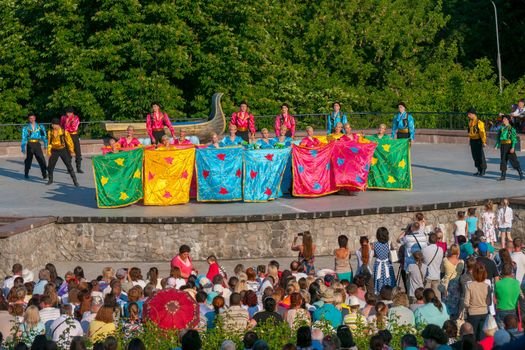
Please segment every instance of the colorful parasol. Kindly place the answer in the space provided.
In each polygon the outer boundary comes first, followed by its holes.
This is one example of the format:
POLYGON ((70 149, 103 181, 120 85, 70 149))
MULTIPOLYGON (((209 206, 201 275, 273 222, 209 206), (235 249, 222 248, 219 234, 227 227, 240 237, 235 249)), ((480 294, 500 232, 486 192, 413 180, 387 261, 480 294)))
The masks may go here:
POLYGON ((168 289, 160 291, 144 305, 144 320, 150 320, 163 329, 177 329, 194 328, 198 326, 199 320, 199 308, 197 303, 188 293, 174 289, 168 289))

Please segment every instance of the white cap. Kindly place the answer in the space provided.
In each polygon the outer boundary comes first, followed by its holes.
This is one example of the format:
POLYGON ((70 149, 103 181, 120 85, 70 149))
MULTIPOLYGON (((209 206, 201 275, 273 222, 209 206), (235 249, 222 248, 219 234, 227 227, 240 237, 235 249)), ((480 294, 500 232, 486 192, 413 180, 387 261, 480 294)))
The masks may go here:
POLYGON ((351 306, 359 306, 360 304, 359 299, 355 296, 350 296, 348 300, 348 305, 351 306))

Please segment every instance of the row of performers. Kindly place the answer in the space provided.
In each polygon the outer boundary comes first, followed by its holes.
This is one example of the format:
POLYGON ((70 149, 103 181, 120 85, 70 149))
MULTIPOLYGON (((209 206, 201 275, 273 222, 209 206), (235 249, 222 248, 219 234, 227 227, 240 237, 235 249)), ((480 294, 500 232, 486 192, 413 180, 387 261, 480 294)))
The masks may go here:
MULTIPOLYGON (((156 144, 161 143, 161 138, 165 134, 164 127, 168 128, 172 136, 175 140, 175 133, 168 115, 162 112, 158 103, 152 103, 152 113, 148 114, 146 118, 146 128, 152 144, 156 144)), ((239 110, 233 113, 230 120, 230 125, 236 126, 238 136, 247 142, 255 138, 256 129, 254 116, 250 113, 248 104, 244 101, 240 103, 239 110)), ((398 105, 399 112, 395 114, 392 123, 392 137, 407 138, 414 140, 415 132, 414 120, 411 114, 407 112, 405 103, 401 102, 398 105)), ((274 130, 277 137, 281 136, 281 128, 286 126, 286 132, 284 136, 294 139, 296 132, 296 121, 294 116, 289 113, 289 108, 288 104, 282 104, 280 114, 275 117, 274 130)), ((341 103, 335 102, 331 113, 326 116, 326 134, 329 135, 335 132, 336 127, 340 122, 343 126, 348 123, 348 119, 347 114, 341 111, 341 103)))
MULTIPOLYGON (((51 129, 46 132, 44 125, 37 123, 35 114, 28 115, 29 122, 24 127, 22 133, 22 152, 26 154, 25 165, 25 177, 28 178, 34 156, 40 167, 43 179, 48 179, 47 184, 53 184, 53 172, 59 157, 63 161, 72 179, 75 186, 79 186, 72 163, 72 158, 80 159, 80 152, 76 154, 78 141, 78 134, 69 132, 67 126, 63 128, 63 120, 56 118, 52 120, 51 129), (47 165, 42 149, 42 142, 48 156, 47 165)), ((289 131, 285 125, 280 126, 280 135, 270 139, 268 129, 263 129, 261 138, 256 141, 253 137, 250 144, 237 135, 237 127, 230 123, 229 130, 229 135, 220 140, 216 132, 212 136, 212 141, 206 146, 212 148, 228 147, 239 145, 254 149, 281 148, 291 146, 293 139, 285 134, 289 131)), ((104 149, 104 153, 112 153, 143 146, 134 135, 134 128, 130 125, 127 130, 128 135, 119 140, 111 139, 109 147, 104 149)), ((349 123, 343 124, 339 121, 335 127, 335 131, 326 137, 327 142, 338 140, 350 140, 359 141, 364 135, 353 133, 349 123)), ((161 150, 173 148, 177 145, 192 144, 186 139, 185 131, 181 130, 178 138, 171 142, 167 135, 158 135, 161 143, 151 147, 161 150)), ((314 134, 314 129, 310 126, 306 128, 307 136, 301 140, 300 145, 307 147, 317 147, 322 143, 314 134)), ((385 134, 387 125, 381 124, 377 134, 372 136, 378 139, 391 138, 385 134)), ((77 162, 77 172, 82 172, 80 167, 77 162)))
MULTIPOLYGON (((290 147, 293 141, 292 137, 286 135, 288 131, 286 125, 281 125, 278 133, 275 137, 271 138, 268 129, 264 128, 261 131, 261 137, 256 139, 250 135, 249 142, 238 136, 238 131, 236 125, 230 124, 229 129, 229 135, 220 140, 219 136, 215 133, 211 134, 211 141, 206 146, 209 148, 216 148, 236 146, 243 146, 249 149, 264 149, 290 147)), ((104 154, 117 152, 121 150, 127 150, 142 146, 139 140, 134 137, 134 129, 132 125, 127 128, 127 136, 123 137, 118 140, 111 138, 108 146, 103 149, 104 154)), ((360 141, 364 135, 353 133, 350 124, 338 122, 335 127, 334 132, 324 137, 328 143, 339 139, 350 141, 360 141)), ((165 150, 173 148, 179 145, 188 145, 192 144, 190 140, 186 138, 186 132, 182 129, 179 134, 179 136, 171 141, 167 135, 157 135, 160 139, 160 143, 149 147, 161 150, 165 150)), ((310 148, 320 146, 322 142, 320 138, 314 136, 314 128, 309 125, 306 129, 307 136, 300 140, 299 145, 310 148)), ((386 135, 386 124, 381 124, 376 135, 372 136, 378 139, 390 139, 390 136, 386 135)))

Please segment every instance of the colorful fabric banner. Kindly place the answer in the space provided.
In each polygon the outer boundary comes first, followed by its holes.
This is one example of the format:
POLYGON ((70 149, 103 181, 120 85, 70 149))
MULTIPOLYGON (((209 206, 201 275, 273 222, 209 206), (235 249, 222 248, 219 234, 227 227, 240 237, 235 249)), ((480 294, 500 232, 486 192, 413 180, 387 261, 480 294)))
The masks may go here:
POLYGON ((334 143, 334 149, 332 155, 332 167, 337 188, 342 188, 350 190, 357 190, 362 191, 366 190, 370 166, 377 143, 361 143, 354 141, 348 141, 340 140, 334 143))
POLYGON ((246 151, 244 153, 244 173, 243 196, 244 201, 249 202, 262 202, 278 198, 281 184, 286 166, 291 152, 289 147, 284 149, 265 149, 246 151))
POLYGON ((144 205, 173 205, 189 202, 190 187, 193 174, 193 168, 195 160, 195 149, 192 147, 168 150, 146 150, 144 160, 144 205))
POLYGON ((285 194, 290 194, 292 189, 292 182, 293 178, 292 171, 292 154, 291 149, 290 147, 290 152, 286 165, 280 189, 279 197, 282 197, 284 193, 285 194))
POLYGON ((409 139, 400 139, 394 140, 371 138, 370 140, 378 143, 373 156, 371 163, 370 171, 368 179, 368 188, 373 189, 396 190, 412 190, 412 181, 409 139))
POLYGON ((316 197, 326 195, 337 191, 337 189, 331 168, 331 158, 335 143, 330 144, 314 148, 309 148, 293 145, 292 150, 293 157, 292 159, 293 181, 293 195, 300 197, 316 197))
POLYGON ((137 202, 143 198, 142 175, 142 167, 144 150, 140 148, 130 151, 96 156, 92 157, 93 169, 96 190, 97 206, 100 208, 116 208, 130 205, 137 202))
POLYGON ((212 149, 213 148, 201 149, 197 149, 196 154, 197 186, 197 200, 203 202, 223 202, 242 200, 242 180, 243 154, 244 150, 240 147, 236 148, 232 148, 212 149))

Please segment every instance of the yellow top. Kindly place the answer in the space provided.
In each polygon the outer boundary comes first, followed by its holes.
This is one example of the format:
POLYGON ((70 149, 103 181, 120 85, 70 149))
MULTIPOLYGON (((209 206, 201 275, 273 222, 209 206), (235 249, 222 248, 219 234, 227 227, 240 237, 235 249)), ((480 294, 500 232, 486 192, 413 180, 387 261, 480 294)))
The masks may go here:
POLYGON ((468 130, 469 134, 469 138, 473 140, 480 139, 481 139, 482 143, 486 145, 486 135, 484 123, 483 121, 480 121, 477 117, 475 118, 469 122, 469 128, 468 130))
POLYGON ((107 323, 97 320, 93 320, 89 325, 89 330, 88 334, 93 343, 103 340, 107 337, 114 334, 116 330, 116 326, 113 322, 107 323))
POLYGON ((50 156, 52 149, 58 150, 62 149, 66 146, 73 157, 74 155, 74 147, 73 142, 69 133, 69 132, 65 131, 61 128, 57 130, 52 129, 48 131, 48 147, 47 152, 50 156), (62 142, 65 141, 65 144, 62 142))

